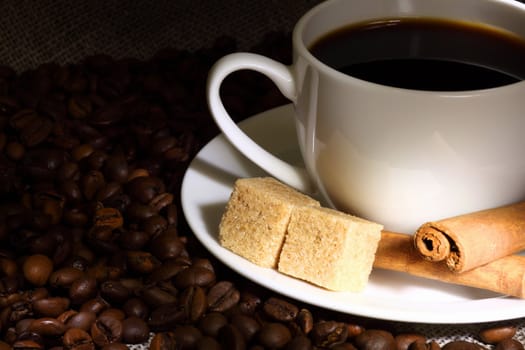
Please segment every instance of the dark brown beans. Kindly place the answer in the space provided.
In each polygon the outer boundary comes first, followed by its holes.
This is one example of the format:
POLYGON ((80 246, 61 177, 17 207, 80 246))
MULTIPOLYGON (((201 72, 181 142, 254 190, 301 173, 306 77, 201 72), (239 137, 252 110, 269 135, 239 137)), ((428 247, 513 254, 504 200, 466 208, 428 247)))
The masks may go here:
POLYGON ((507 338, 497 343, 494 349, 495 350, 521 350, 525 349, 524 345, 522 343, 515 339, 509 338, 507 338))
POLYGON ((41 286, 45 285, 49 277, 53 270, 53 263, 51 259, 44 255, 40 254, 36 254, 31 256, 30 256, 24 261, 23 268, 24 277, 31 283, 36 286, 41 286))
POLYGON ((482 341, 486 343, 493 344, 497 343, 505 339, 511 338, 515 335, 517 331, 516 327, 512 326, 499 326, 495 327, 485 328, 479 332, 479 336, 482 341))
POLYGON ((135 344, 144 343, 149 337, 149 327, 146 322, 142 319, 137 317, 132 317, 125 318, 122 322, 122 341, 128 344, 135 344))
POLYGON ((75 350, 94 350, 95 346, 89 333, 81 329, 75 328, 71 328, 66 331, 63 337, 63 344, 66 349, 75 350))
POLYGON ((276 320, 281 321, 291 321, 295 319, 299 311, 299 309, 294 305, 284 300, 278 298, 270 297, 263 305, 263 309, 266 314, 276 320))
POLYGON ((40 299, 33 301, 32 306, 33 310, 35 314, 44 317, 57 317, 68 309, 70 305, 70 299, 63 297, 50 297, 46 298, 40 299))
POLYGON ((116 342, 120 342, 122 339, 122 323, 120 320, 110 316, 99 316, 93 324, 91 328, 91 336, 95 344, 101 347, 110 343, 116 342))
POLYGON ((226 281, 219 281, 209 289, 207 296, 207 301, 209 310, 212 311, 224 312, 228 310, 238 303, 240 299, 240 293, 235 287, 232 282, 226 281))
POLYGON ((345 342, 348 336, 348 329, 346 324, 334 321, 321 321, 314 324, 312 331, 312 335, 314 344, 318 346, 325 347, 330 347, 335 345, 340 344, 345 342))
POLYGON ((389 332, 382 330, 374 329, 370 329, 363 332, 355 337, 354 342, 360 350, 361 349, 396 350, 397 346, 393 335, 389 332))
POLYGON ((403 333, 395 336, 395 340, 397 345, 397 349, 400 350, 404 350, 408 349, 411 344, 416 341, 420 341, 421 342, 426 343, 426 339, 424 335, 413 333, 403 333))
POLYGON ((212 337, 217 337, 219 330, 227 324, 228 324, 228 320, 224 314, 217 312, 210 312, 202 317, 199 322, 199 328, 203 333, 212 337))
POLYGON ((284 347, 287 343, 291 341, 292 335, 290 331, 284 324, 280 323, 268 323, 263 325, 258 335, 259 342, 264 346, 268 348, 276 348, 276 349, 284 347))

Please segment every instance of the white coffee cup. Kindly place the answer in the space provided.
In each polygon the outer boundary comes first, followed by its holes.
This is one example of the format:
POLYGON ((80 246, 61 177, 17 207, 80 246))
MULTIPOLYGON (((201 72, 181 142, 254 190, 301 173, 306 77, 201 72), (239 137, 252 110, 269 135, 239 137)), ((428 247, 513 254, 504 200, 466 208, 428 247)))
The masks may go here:
POLYGON ((327 205, 382 224, 389 230, 410 233, 425 222, 515 202, 525 198, 525 81, 488 89, 451 92, 421 91, 384 86, 348 76, 329 67, 314 57, 307 48, 317 39, 331 31, 349 24, 377 18, 428 17, 477 22, 499 27, 525 37, 525 5, 517 1, 494 0, 329 0, 312 9, 299 20, 293 31, 294 64, 287 66, 263 56, 247 53, 235 53, 220 59, 210 71, 207 90, 209 107, 216 122, 227 138, 237 149, 271 175, 303 192, 320 192, 327 205), (297 134, 306 171, 286 163, 264 150, 239 129, 229 116, 220 99, 219 89, 224 77, 242 68, 257 71, 267 75, 294 105, 297 134))

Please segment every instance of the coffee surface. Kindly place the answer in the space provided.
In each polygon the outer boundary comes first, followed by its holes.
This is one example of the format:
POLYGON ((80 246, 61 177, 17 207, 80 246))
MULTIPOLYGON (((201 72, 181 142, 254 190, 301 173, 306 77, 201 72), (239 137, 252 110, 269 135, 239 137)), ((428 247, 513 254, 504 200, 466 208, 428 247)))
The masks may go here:
POLYGON ((410 89, 437 91, 458 91, 491 88, 525 80, 525 39, 512 33, 484 25, 465 22, 426 18, 400 18, 398 19, 385 19, 359 23, 338 29, 318 39, 310 48, 314 56, 331 67, 357 78, 385 85, 410 89))

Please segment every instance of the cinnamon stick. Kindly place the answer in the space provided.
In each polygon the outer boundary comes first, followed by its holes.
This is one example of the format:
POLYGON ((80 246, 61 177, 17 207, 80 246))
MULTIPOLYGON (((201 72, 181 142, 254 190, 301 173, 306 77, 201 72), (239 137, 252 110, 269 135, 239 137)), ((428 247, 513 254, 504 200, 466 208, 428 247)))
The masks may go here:
POLYGON ((525 249, 525 201, 515 204, 471 213, 424 224, 417 230, 413 237, 416 248, 425 259, 432 261, 438 261, 445 260, 446 264, 451 271, 458 272, 464 272, 498 259, 525 249))
POLYGON ((507 256, 460 274, 450 271, 444 263, 437 263, 422 259, 414 246, 410 235, 383 231, 376 254, 374 268, 380 268, 405 272, 412 275, 450 283, 483 289, 520 298, 525 298, 525 256, 515 255, 507 256))

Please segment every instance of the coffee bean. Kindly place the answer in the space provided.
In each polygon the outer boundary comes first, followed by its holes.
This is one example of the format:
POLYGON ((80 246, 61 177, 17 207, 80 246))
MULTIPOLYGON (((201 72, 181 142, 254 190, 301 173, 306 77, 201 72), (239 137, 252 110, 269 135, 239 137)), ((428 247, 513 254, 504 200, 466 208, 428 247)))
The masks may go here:
POLYGON ((216 339, 209 336, 204 336, 199 339, 195 345, 195 349, 198 350, 221 350, 222 348, 220 344, 216 339))
POLYGON ((101 312, 98 316, 99 317, 107 316, 107 317, 121 321, 123 321, 126 317, 125 313, 121 309, 113 307, 109 307, 101 312))
POLYGON ((39 343, 32 340, 17 340, 12 346, 12 350, 37 350, 44 349, 44 347, 39 343))
POLYGON ((290 331, 286 326, 281 323, 274 323, 270 322, 263 325, 258 335, 259 342, 264 346, 268 348, 280 348, 284 347, 287 343, 291 341, 292 335, 290 331))
POLYGON ((46 318, 41 318, 33 320, 30 324, 27 329, 28 331, 33 332, 45 337, 56 337, 61 335, 65 332, 67 327, 63 323, 59 321, 55 318, 45 317, 46 318))
POLYGON ((57 317, 68 309, 70 305, 70 299, 63 297, 48 297, 46 298, 39 299, 32 302, 32 308, 36 315, 44 317, 57 317))
POLYGON ((70 328, 78 328, 86 331, 90 330, 92 325, 96 319, 96 314, 92 312, 85 311, 77 312, 65 321, 66 326, 70 328))
POLYGON ((133 317, 131 316, 138 317, 143 319, 147 319, 149 315, 149 308, 148 306, 142 299, 134 297, 135 298, 129 298, 125 303, 123 306, 123 310, 126 314, 129 317, 133 317))
POLYGON ((220 329, 227 324, 228 324, 228 320, 224 314, 217 312, 210 312, 205 315, 199 320, 198 324, 199 328, 203 333, 203 334, 208 335, 212 337, 217 337, 220 329))
POLYGON ((128 350, 129 348, 127 345, 119 342, 115 342, 106 345, 102 347, 102 350, 128 350))
POLYGON ((120 211, 114 208, 101 208, 97 209, 94 215, 94 226, 103 226, 113 230, 119 228, 123 226, 123 219, 120 211))
POLYGON ((318 346, 325 347, 330 347, 335 345, 340 344, 345 342, 348 336, 348 329, 346 324, 340 322, 332 321, 321 321, 314 324, 312 331, 312 336, 314 344, 318 346))
POLYGON ((150 331, 148 326, 146 322, 142 319, 137 317, 132 316, 127 318, 122 321, 122 341, 128 344, 137 344, 142 343, 148 340, 150 331))
POLYGON ((59 287, 66 288, 70 287, 73 282, 80 278, 84 276, 84 272, 74 267, 67 266, 59 269, 52 272, 49 278, 49 284, 53 287, 59 287))
POLYGON ((102 297, 106 300, 111 303, 117 304, 121 304, 125 302, 130 296, 130 291, 123 284, 118 281, 104 281, 100 286, 99 290, 102 297))
POLYGON ((294 320, 297 316, 299 309, 294 305, 284 300, 273 297, 270 297, 263 305, 263 309, 266 314, 276 320, 281 321, 290 321, 294 320))
POLYGON ((99 316, 96 320, 91 327, 90 333, 94 343, 99 346, 104 346, 110 343, 116 342, 120 342, 122 339, 122 322, 119 320, 110 316, 99 316))
POLYGON ((177 274, 174 281, 174 285, 181 290, 190 286, 196 286, 207 287, 211 285, 215 282, 215 273, 207 268, 193 265, 188 268, 184 269, 177 274))
POLYGON ((23 269, 24 277, 31 283, 36 286, 41 286, 45 285, 49 277, 53 270, 53 263, 50 258, 44 255, 38 254, 29 256, 24 262, 23 265, 23 269))
POLYGON ((164 331, 172 329, 182 322, 186 319, 186 315, 185 311, 179 305, 175 304, 165 304, 153 310, 150 315, 148 322, 149 327, 154 331, 164 331))
POLYGON ((89 333, 81 329, 75 328, 69 328, 65 333, 62 339, 63 345, 66 349, 77 350, 94 350, 95 346, 91 337, 89 333))
POLYGON ((497 343, 505 339, 511 338, 517 333, 517 328, 513 326, 499 326, 495 327, 491 327, 482 329, 479 333, 479 336, 482 341, 486 343, 493 344, 497 343))
POLYGON ((234 314, 231 318, 231 324, 237 328, 245 338, 247 342, 250 342, 255 335, 259 332, 261 328, 261 324, 254 318, 247 315, 241 314, 234 314))
MULTIPOLYGON (((287 346, 286 349, 289 350, 312 350, 313 346, 311 341, 307 336, 303 335, 298 335, 293 338, 287 346)), ((331 349, 336 349, 336 347, 332 347, 331 349)))
POLYGON ((515 339, 509 338, 507 338, 497 343, 494 349, 497 350, 521 350, 525 349, 524 345, 522 343, 515 339))
POLYGON ((69 289, 69 295, 70 299, 73 304, 81 304, 96 296, 97 292, 97 282, 95 278, 90 276, 83 276, 73 281, 69 289))
POLYGON ((228 310, 238 303, 240 299, 240 293, 235 287, 232 282, 226 281, 219 281, 213 286, 209 289, 207 296, 207 301, 209 310, 212 311, 224 312, 228 310))
POLYGON ((186 316, 187 320, 191 322, 195 322, 201 318, 207 308, 206 296, 205 292, 203 288, 199 286, 190 286, 185 289, 181 294, 179 298, 179 303, 186 312, 186 316))
POLYGON ((152 350, 160 350, 177 349, 178 346, 173 333, 171 332, 157 332, 153 337, 150 343, 149 349, 152 350))
POLYGON ((400 350, 404 350, 408 349, 410 345, 416 341, 423 342, 421 343, 426 343, 426 339, 424 335, 413 333, 402 333, 395 336, 395 340, 397 345, 397 349, 400 350))
POLYGON ((226 349, 237 350, 241 350, 246 349, 246 342, 244 337, 240 331, 234 326, 229 324, 220 329, 218 336, 219 342, 225 350, 226 349))
POLYGON ((178 346, 182 349, 193 349, 202 337, 202 333, 199 329, 192 325, 182 325, 177 327, 173 331, 173 335, 176 342, 178 346))
POLYGON ((373 329, 368 329, 363 332, 355 337, 354 342, 356 346, 360 349, 367 349, 390 350, 396 350, 397 346, 393 335, 389 332, 383 330, 373 329))

